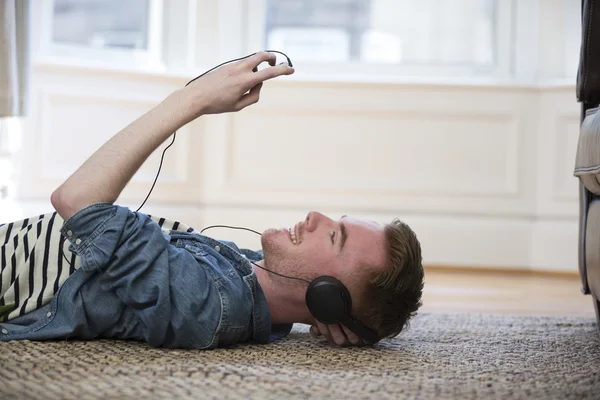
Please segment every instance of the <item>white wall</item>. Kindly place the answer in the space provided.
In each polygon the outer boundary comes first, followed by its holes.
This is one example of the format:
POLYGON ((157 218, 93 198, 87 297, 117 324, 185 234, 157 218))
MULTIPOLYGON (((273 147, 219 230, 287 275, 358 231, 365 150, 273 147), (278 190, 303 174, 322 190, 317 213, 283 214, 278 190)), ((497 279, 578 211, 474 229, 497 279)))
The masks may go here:
MULTIPOLYGON (((425 264, 577 271, 578 185, 572 174, 578 135, 579 107, 572 78, 565 84, 548 84, 573 73, 574 41, 578 36, 577 13, 566 0, 519 0, 514 8, 511 79, 445 82, 428 79, 378 82, 373 77, 360 83, 340 76, 313 78, 299 70, 296 75, 267 82, 260 103, 239 113, 201 118, 178 132, 177 141, 167 153, 159 181, 143 211, 185 221, 196 228, 218 223, 247 226, 259 230, 272 226, 286 226, 300 220, 311 210, 320 210, 334 218, 347 214, 384 223, 397 216, 412 224, 422 243, 425 264)), ((108 138, 208 67, 256 48, 262 27, 261 0, 246 0, 206 1, 198 8, 195 1, 178 0, 169 21, 173 42, 166 57, 188 73, 151 73, 63 62, 43 56, 34 57, 31 114, 24 122, 21 152, 16 156, 18 176, 18 210, 2 206, 0 214, 15 219, 52 210, 49 200, 50 193, 108 138), (176 35, 191 32, 185 41, 176 35), (183 18, 174 11, 188 10, 183 18)), ((162 147, 146 162, 118 201, 137 210, 150 188, 159 164, 162 147)), ((244 246, 258 248, 259 238, 246 232, 214 230, 210 234, 235 240, 244 246)), ((34 12, 34 51, 43 54, 44 22, 41 12, 34 12)))
MULTIPOLYGON (((397 215, 411 224, 419 235, 427 264, 503 267, 576 271, 577 251, 577 181, 572 175, 575 148, 577 143, 579 111, 572 86, 420 84, 394 83, 320 82, 283 78, 266 83, 260 103, 239 113, 201 118, 178 132, 177 141, 167 153, 160 179, 144 211, 182 220, 196 227, 217 223, 241 225, 260 230, 270 226, 286 226, 304 217, 307 210, 321 210, 335 218, 347 213, 385 223, 397 215)), ((23 150, 17 159, 21 162, 19 201, 23 215, 51 210, 48 195, 106 139, 185 83, 187 78, 39 64, 34 68, 32 113, 24 125, 23 150)), ((136 209, 149 190, 160 160, 161 148, 146 162, 119 201, 136 209)), ((260 241, 250 233, 214 231, 215 236, 232 238, 249 247, 257 247, 260 241)))

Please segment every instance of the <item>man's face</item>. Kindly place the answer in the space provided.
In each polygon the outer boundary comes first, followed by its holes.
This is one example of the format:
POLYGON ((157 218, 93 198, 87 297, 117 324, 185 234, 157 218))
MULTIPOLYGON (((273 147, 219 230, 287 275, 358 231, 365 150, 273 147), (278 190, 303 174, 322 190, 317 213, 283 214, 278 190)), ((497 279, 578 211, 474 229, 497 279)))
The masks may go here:
MULTIPOLYGON (((335 221, 318 212, 309 212, 305 220, 288 228, 270 229, 264 232, 261 238, 265 259, 265 267, 279 273, 310 280, 322 275, 330 275, 342 281, 353 295, 361 293, 366 283, 366 278, 371 271, 364 271, 365 266, 382 269, 387 263, 387 250, 383 227, 373 223, 347 217, 335 221)), ((279 282, 288 281, 287 285, 293 285, 295 281, 280 278, 279 282)))

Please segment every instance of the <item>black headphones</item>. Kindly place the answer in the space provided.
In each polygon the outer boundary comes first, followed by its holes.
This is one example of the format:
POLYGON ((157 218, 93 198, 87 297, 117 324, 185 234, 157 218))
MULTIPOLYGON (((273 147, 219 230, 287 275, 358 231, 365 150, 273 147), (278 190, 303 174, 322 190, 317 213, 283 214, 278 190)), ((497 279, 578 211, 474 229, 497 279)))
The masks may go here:
POLYGON ((379 340, 375 332, 364 325, 355 317, 351 315, 352 301, 349 291, 342 282, 335 278, 330 276, 320 276, 313 280, 310 284, 306 292, 306 303, 312 315, 319 321, 325 324, 342 324, 348 328, 364 340, 370 343, 374 343, 379 340))

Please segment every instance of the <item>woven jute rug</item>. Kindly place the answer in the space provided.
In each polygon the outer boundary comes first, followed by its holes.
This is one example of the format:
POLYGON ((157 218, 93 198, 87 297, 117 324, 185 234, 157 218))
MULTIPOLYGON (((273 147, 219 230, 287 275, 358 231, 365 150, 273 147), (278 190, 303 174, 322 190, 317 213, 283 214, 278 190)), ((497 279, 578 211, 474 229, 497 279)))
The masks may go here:
POLYGON ((600 398, 600 335, 593 319, 569 317, 532 317, 459 313, 453 314, 427 313, 416 317, 409 328, 397 337, 366 348, 337 348, 311 337, 305 325, 297 325, 287 338, 270 345, 240 345, 232 348, 213 350, 174 350, 153 348, 138 342, 100 340, 96 341, 0 342, 0 399, 38 398, 43 399, 149 399, 153 398, 226 399, 230 398, 283 399, 297 398, 342 399, 360 398, 391 399, 405 398, 434 399, 447 398, 472 399, 569 399, 600 398))

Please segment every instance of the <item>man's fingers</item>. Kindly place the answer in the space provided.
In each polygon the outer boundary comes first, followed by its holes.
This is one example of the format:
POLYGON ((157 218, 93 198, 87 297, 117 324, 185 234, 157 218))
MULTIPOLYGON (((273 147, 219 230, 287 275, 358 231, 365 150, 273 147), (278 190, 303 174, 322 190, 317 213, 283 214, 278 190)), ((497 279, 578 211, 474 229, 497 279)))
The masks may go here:
POLYGON ((316 325, 312 325, 310 328, 310 332, 313 337, 317 337, 322 335, 319 329, 316 325))
POLYGON ((335 342, 327 325, 324 324, 318 321, 317 320, 317 325, 320 332, 327 340, 330 344, 334 345, 336 343, 335 342))
POLYGON ((341 325, 342 329, 344 332, 349 341, 354 345, 362 344, 360 343, 362 342, 361 338, 344 325, 341 325))
POLYGON ((263 85, 263 83, 261 82, 255 86, 249 91, 248 95, 259 95, 263 85))
POLYGON ((250 105, 258 102, 260 97, 260 92, 262 88, 263 84, 262 82, 252 88, 247 94, 243 95, 236 105, 236 108, 238 111, 250 105))
POLYGON ((280 76, 285 75, 290 75, 294 73, 294 68, 290 67, 286 64, 279 65, 265 68, 254 73, 253 76, 254 80, 261 82, 280 76))
POLYGON ((342 346, 348 343, 346 336, 342 330, 339 324, 332 324, 334 325, 329 325, 329 329, 334 340, 335 344, 339 345, 337 346, 342 346))
POLYGON ((244 61, 245 66, 249 67, 251 69, 257 68, 261 63, 267 61, 271 66, 275 65, 276 61, 276 55, 272 53, 264 52, 266 51, 258 52, 244 61))
POLYGON ((315 325, 311 325, 310 332, 313 337, 324 336, 330 344, 339 346, 356 345, 361 345, 365 343, 361 338, 344 325, 340 324, 325 325, 318 321, 316 321, 315 325))

